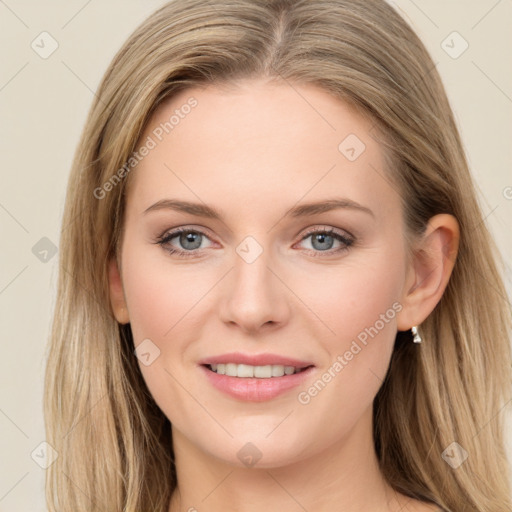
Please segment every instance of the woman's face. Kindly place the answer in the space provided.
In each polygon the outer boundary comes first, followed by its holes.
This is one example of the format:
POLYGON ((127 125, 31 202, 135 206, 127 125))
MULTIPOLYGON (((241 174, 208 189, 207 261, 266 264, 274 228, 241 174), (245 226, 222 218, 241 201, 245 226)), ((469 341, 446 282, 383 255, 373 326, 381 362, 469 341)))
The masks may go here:
POLYGON ((141 139, 138 165, 130 172, 120 270, 126 306, 142 374, 154 399, 173 425, 173 434, 207 454, 232 464, 271 467, 289 464, 324 452, 349 438, 367 443, 371 435, 371 406, 388 368, 403 298, 411 282, 406 256, 400 196, 386 175, 382 149, 372 137, 372 123, 318 87, 245 81, 230 89, 214 86, 184 90, 159 107, 141 139), (229 375, 214 373, 205 363, 225 365, 229 375), (290 376, 290 366, 310 368, 290 376))

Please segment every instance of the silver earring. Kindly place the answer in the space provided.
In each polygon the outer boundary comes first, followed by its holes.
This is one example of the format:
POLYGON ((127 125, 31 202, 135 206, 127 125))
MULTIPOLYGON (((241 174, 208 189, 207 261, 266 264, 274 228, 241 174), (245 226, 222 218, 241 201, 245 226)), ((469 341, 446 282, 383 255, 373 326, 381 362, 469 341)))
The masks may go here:
POLYGON ((421 343, 422 341, 422 339, 418 332, 417 328, 418 327, 414 326, 410 328, 413 336, 413 342, 416 343, 421 343))

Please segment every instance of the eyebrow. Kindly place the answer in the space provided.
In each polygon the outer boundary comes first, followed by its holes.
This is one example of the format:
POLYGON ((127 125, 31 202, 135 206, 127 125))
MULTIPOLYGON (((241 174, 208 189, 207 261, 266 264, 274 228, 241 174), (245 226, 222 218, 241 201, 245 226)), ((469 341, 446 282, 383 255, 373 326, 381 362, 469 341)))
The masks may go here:
MULTIPOLYGON (((317 202, 313 202, 297 205, 291 208, 285 213, 284 217, 301 217, 323 213, 336 209, 349 209, 363 212, 375 217, 374 213, 368 208, 354 201, 347 198, 334 198, 317 202)), ((186 213, 196 216, 214 219, 223 221, 222 214, 216 209, 205 204, 191 202, 173 199, 162 199, 147 208, 143 213, 146 214, 152 211, 156 211, 164 209, 168 209, 186 213)))

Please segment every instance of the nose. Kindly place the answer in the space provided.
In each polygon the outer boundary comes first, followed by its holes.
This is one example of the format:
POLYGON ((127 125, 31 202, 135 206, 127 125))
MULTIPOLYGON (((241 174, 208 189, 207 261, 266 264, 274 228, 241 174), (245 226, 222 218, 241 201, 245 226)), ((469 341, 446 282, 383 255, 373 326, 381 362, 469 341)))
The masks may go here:
POLYGON ((222 298, 220 302, 220 315, 223 322, 237 326, 246 333, 255 333, 263 329, 282 327, 288 320, 290 314, 289 303, 289 293, 283 281, 285 281, 273 267, 267 252, 265 250, 253 261, 244 259, 238 253, 234 253, 234 267, 225 281, 222 291, 222 298))

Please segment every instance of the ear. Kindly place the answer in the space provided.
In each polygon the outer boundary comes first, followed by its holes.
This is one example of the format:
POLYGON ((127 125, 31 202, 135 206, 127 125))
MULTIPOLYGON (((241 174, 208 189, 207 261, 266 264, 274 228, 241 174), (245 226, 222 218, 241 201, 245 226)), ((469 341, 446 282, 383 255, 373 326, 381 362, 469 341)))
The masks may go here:
POLYGON ((128 311, 124 295, 124 292, 118 264, 115 258, 110 259, 108 273, 110 297, 111 304, 116 320, 121 324, 125 324, 129 323, 129 318, 128 311))
POLYGON ((397 316, 397 327, 399 331, 405 331, 423 322, 434 309, 440 300, 447 285, 454 266, 458 250, 460 234, 459 225, 454 216, 447 214, 440 214, 431 218, 427 226, 425 233, 413 248, 413 255, 407 271, 407 275, 401 302, 403 308, 397 316))

